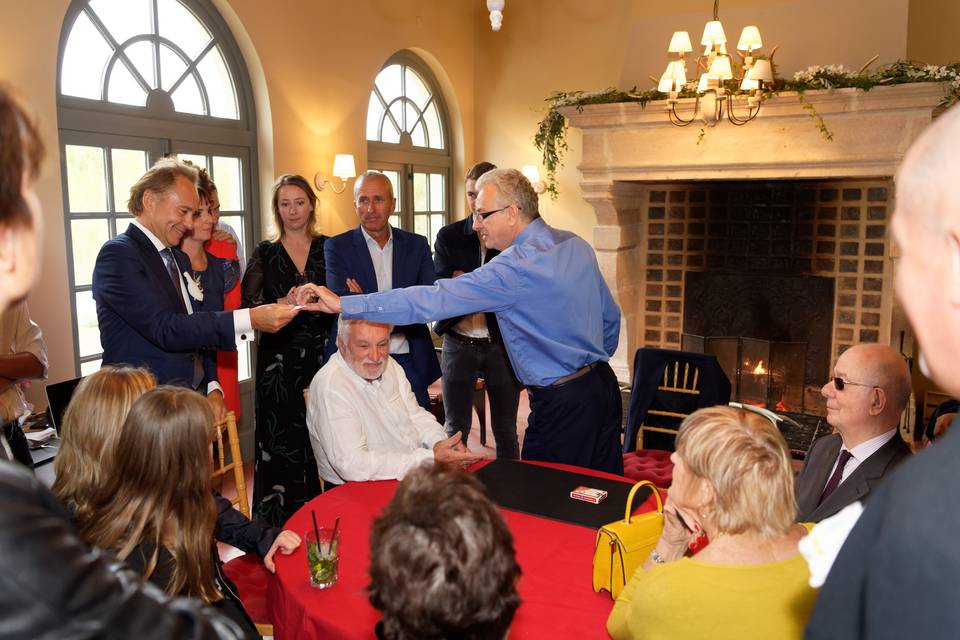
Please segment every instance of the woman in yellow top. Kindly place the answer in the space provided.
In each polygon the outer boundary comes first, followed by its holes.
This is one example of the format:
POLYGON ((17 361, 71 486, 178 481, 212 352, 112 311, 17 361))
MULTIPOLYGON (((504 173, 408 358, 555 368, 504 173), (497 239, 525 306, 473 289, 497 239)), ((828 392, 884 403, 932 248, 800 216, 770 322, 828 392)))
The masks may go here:
POLYGON ((784 438, 770 422, 755 413, 726 407, 712 407, 695 412, 684 421, 675 444, 673 482, 665 509, 665 525, 659 542, 618 598, 606 626, 614 639, 737 638, 800 638, 818 593, 808 585, 809 570, 796 545, 809 529, 793 523, 796 511, 790 455, 784 438), (684 557, 691 542, 705 532, 711 543, 693 557, 684 557))

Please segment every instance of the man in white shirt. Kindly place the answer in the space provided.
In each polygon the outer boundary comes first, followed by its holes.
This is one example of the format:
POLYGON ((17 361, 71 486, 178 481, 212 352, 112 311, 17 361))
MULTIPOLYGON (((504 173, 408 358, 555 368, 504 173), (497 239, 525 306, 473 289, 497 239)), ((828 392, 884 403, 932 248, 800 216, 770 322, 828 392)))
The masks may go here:
POLYGON ((834 366, 834 376, 821 390, 827 401, 827 420, 836 432, 813 443, 795 483, 799 522, 817 522, 838 512, 852 502, 865 499, 869 493, 877 487, 884 475, 910 455, 910 449, 898 432, 900 417, 908 402, 911 390, 910 374, 904 358, 888 345, 864 344, 852 347, 843 353, 834 366))
POLYGON ((349 481, 402 479, 409 470, 429 460, 444 464, 468 466, 482 457, 471 452, 461 443, 459 433, 447 438, 443 428, 432 415, 418 404, 403 369, 389 354, 392 326, 359 320, 341 320, 338 325, 338 350, 315 376, 311 384, 307 409, 307 423, 320 477, 327 483, 336 485, 349 481))
POLYGON ((31 319, 26 301, 19 301, 0 316, 0 430, 7 439, 16 459, 28 467, 33 467, 28 444, 20 426, 20 418, 31 411, 24 397, 19 383, 25 380, 46 378, 48 369, 47 348, 40 329, 31 319))

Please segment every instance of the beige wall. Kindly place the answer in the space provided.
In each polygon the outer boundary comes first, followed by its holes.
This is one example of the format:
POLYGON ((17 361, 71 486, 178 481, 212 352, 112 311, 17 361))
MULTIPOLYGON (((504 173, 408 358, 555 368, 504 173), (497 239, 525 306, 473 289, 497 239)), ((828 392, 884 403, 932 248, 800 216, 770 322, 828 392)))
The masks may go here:
POLYGON ((960 61, 960 3, 955 0, 911 0, 909 12, 907 53, 909 58, 933 64, 942 64, 960 61))

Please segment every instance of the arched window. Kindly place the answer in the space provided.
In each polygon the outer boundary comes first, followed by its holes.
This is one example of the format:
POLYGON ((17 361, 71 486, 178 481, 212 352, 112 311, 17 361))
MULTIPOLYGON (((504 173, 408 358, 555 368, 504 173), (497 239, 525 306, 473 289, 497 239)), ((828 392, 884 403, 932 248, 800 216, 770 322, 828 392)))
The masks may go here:
POLYGON ((367 118, 368 162, 370 168, 384 172, 392 181, 397 199, 397 211, 390 221, 394 226, 426 236, 432 248, 438 231, 450 218, 450 178, 451 156, 447 113, 436 82, 426 65, 410 52, 401 52, 389 59, 377 76, 369 98, 367 118))
MULTIPOLYGON (((92 271, 101 244, 125 230, 132 216, 125 209, 130 187, 153 162, 165 155, 175 154, 206 168, 218 187, 223 222, 232 226, 241 238, 243 252, 249 253, 259 226, 254 223, 258 198, 251 171, 256 162, 256 130, 252 94, 246 68, 230 31, 209 0, 73 0, 66 14, 60 40, 58 76, 58 114, 63 177, 65 222, 77 368, 82 376, 99 368, 102 351, 92 290, 92 271)), ((249 376, 249 353, 240 353, 241 381, 249 376)))

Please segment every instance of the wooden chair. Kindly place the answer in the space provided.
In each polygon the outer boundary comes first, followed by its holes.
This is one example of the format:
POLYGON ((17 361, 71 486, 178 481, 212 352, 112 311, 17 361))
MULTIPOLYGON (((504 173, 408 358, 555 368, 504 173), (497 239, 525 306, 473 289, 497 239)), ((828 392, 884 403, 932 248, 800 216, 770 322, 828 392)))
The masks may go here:
POLYGON ((214 469, 212 475, 214 480, 221 480, 229 473, 233 472, 236 486, 236 496, 231 502, 249 519, 251 515, 245 482, 245 476, 241 451, 235 416, 234 412, 228 412, 222 420, 216 425, 214 469), (224 446, 223 435, 225 431, 227 435, 227 447, 224 446))
MULTIPOLYGON (((695 365, 674 360, 664 367, 661 385, 657 386, 655 399, 646 413, 640 427, 638 449, 646 449, 645 434, 650 433, 665 434, 671 443, 679 429, 680 422, 698 407, 697 397, 700 393, 699 384, 700 379, 699 370, 695 365)), ((663 441, 665 437, 661 436, 659 440, 663 441)))

